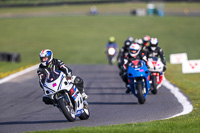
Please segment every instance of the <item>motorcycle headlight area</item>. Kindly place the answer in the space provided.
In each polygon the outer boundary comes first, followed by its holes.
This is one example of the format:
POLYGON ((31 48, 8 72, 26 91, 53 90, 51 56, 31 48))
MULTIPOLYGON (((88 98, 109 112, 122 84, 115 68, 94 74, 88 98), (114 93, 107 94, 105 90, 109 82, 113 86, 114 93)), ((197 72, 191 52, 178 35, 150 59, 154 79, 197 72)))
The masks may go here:
POLYGON ((108 51, 109 56, 110 55, 114 55, 115 53, 115 49, 113 48, 109 48, 108 51))

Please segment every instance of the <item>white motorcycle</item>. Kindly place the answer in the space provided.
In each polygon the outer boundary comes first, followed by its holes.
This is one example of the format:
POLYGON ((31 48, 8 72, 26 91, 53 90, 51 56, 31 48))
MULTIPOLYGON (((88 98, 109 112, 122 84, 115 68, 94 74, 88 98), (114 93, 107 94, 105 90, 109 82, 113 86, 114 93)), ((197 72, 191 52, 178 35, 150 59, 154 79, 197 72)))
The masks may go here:
POLYGON ((107 56, 109 64, 111 65, 115 63, 117 56, 117 52, 116 48, 112 47, 109 47, 107 50, 107 56))
POLYGON ((157 91, 160 87, 163 81, 164 76, 163 69, 164 65, 161 61, 161 59, 157 57, 152 57, 154 58, 148 58, 148 64, 150 75, 151 91, 153 94, 157 94, 157 91))
POLYGON ((78 117, 82 120, 85 120, 89 118, 90 114, 87 101, 83 99, 79 91, 76 87, 76 86, 71 83, 69 79, 68 81, 67 78, 65 74, 63 72, 59 71, 52 71, 47 77, 43 86, 45 94, 51 99, 54 105, 58 107, 61 112, 63 113, 67 120, 71 122, 75 121, 76 117, 78 117))

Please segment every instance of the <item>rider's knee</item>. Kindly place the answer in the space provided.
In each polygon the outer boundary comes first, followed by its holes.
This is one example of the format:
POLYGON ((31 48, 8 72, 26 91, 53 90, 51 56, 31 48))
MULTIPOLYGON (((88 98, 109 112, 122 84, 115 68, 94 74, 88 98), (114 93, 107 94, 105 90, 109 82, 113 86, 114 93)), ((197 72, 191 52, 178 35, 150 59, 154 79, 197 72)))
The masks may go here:
POLYGON ((77 76, 74 80, 74 83, 81 93, 83 92, 84 84, 83 79, 81 79, 81 78, 77 76))
POLYGON ((79 77, 78 76, 74 79, 74 83, 77 84, 83 84, 83 80, 79 77))

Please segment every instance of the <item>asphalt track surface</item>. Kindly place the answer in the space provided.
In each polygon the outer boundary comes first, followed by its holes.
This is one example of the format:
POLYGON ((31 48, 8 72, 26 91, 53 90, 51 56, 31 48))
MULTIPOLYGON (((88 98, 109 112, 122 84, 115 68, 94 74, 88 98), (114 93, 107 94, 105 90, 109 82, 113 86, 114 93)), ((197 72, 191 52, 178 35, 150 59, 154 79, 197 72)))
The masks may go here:
POLYGON ((163 86, 159 90, 157 95, 154 95, 150 92, 147 97, 145 104, 141 105, 138 102, 137 98, 131 94, 125 94, 125 90, 124 84, 120 78, 118 74, 119 72, 117 66, 101 65, 70 65, 69 67, 73 70, 73 74, 79 76, 83 78, 85 83, 85 91, 89 96, 88 101, 91 114, 90 118, 87 120, 80 120, 78 117, 75 122, 68 122, 65 118, 63 114, 55 107, 51 105, 46 105, 42 102, 42 98, 43 92, 38 83, 38 78, 35 70, 0 85, 1 96, 0 97, 0 133, 19 133, 27 131, 46 130, 62 129, 67 128, 78 126, 84 126, 88 127, 91 126, 110 125, 126 123, 131 123, 149 121, 162 119, 167 118, 181 112, 183 109, 182 105, 181 105, 170 91, 163 86))

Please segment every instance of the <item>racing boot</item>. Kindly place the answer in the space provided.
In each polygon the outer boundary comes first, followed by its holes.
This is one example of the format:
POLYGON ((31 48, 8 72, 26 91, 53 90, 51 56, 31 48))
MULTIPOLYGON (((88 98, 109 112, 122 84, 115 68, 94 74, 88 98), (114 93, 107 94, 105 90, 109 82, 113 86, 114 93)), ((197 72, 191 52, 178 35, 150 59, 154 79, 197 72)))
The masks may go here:
POLYGON ((53 102, 52 101, 49 97, 44 94, 42 98, 43 102, 47 105, 53 105, 53 102))
POLYGON ((124 92, 127 94, 129 94, 131 91, 129 83, 128 85, 126 85, 127 90, 124 92))
POLYGON ((88 98, 88 95, 84 92, 81 94, 84 101, 85 100, 88 98))

